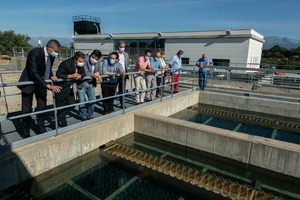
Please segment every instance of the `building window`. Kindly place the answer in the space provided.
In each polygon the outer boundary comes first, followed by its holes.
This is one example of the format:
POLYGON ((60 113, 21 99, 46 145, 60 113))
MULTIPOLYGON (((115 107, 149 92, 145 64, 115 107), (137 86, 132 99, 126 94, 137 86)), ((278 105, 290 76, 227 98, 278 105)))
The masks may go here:
POLYGON ((182 60, 182 64, 184 64, 188 65, 189 63, 189 58, 184 58, 183 56, 182 60))
MULTIPOLYGON (((127 40, 123 40, 126 42, 126 51, 129 55, 129 57, 134 63, 138 56, 144 55, 145 50, 148 49, 152 51, 152 55, 154 55, 156 51, 164 51, 165 49, 165 39, 131 39, 127 40)), ((118 48, 117 45, 120 40, 114 40, 114 45, 116 50, 118 48)))
POLYGON ((228 59, 212 59, 212 62, 213 66, 230 66, 230 60, 228 59))

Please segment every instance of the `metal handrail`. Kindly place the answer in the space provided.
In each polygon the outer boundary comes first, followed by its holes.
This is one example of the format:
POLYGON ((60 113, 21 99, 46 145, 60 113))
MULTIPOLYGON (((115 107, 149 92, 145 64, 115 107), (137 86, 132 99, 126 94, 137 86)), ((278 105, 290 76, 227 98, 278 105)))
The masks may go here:
MULTIPOLYGON (((123 105, 123 113, 125 113, 125 95, 129 95, 137 93, 136 91, 126 92, 125 93, 103 98, 93 100, 89 100, 85 102, 80 102, 70 105, 63 106, 59 107, 56 107, 55 100, 55 94, 52 90, 53 108, 48 109, 40 111, 36 111, 26 114, 22 114, 17 116, 5 117, 0 119, 0 122, 3 121, 11 120, 20 118, 39 114, 49 112, 54 112, 55 128, 56 134, 54 135, 59 135, 59 130, 57 118, 57 112, 58 110, 77 106, 89 103, 95 103, 103 101, 108 99, 115 98, 123 96, 123 102, 119 102, 123 105)), ((195 84, 197 85, 196 81, 198 78, 194 76, 197 74, 197 69, 195 65, 184 65, 181 71, 192 74, 192 78, 184 81, 173 82, 173 72, 172 75, 172 81, 150 89, 140 90, 138 92, 146 92, 150 90, 156 90, 154 89, 170 86, 172 87, 175 84, 185 84, 191 86, 191 91, 195 90, 195 84)), ((216 69, 231 70, 255 71, 274 72, 280 71, 281 72, 286 72, 290 73, 291 72, 295 74, 299 74, 300 70, 287 70, 265 69, 248 68, 226 67, 222 67, 208 66, 208 68, 216 69)), ((0 87, 4 90, 2 97, 4 97, 6 104, 7 102, 6 97, 13 94, 5 95, 5 88, 8 87, 26 85, 33 84, 35 83, 31 81, 12 83, 4 83, 3 81, 2 74, 19 73, 22 71, 11 71, 7 72, 3 71, 5 72, 0 72, 0 87)), ((47 80, 48 83, 53 85, 56 83, 70 81, 75 81, 71 79, 59 79, 55 82, 51 80, 47 80)), ((144 72, 129 72, 124 75, 126 75, 133 76, 136 74, 146 73, 144 72)), ((160 101, 164 100, 162 94, 163 90, 160 90, 160 101)), ((175 70, 173 68, 164 70, 167 71, 174 72, 175 70)), ((110 76, 105 75, 101 75, 102 78, 108 77, 110 76)), ((171 90, 171 99, 173 96, 173 90, 171 90)), ((7 106, 7 114, 9 113, 7 106)), ((125 76, 123 76, 122 79, 125 79, 125 76)), ((294 88, 299 89, 298 86, 294 88)), ((253 80, 250 81, 253 83, 253 80)), ((125 91, 125 88, 122 89, 125 91)))
MULTIPOLYGON (((118 97, 123 96, 130 94, 135 94, 135 92, 130 92, 122 94, 112 96, 94 100, 89 100, 85 102, 81 102, 70 105, 63 106, 59 107, 56 107, 55 102, 55 96, 54 92, 52 92, 53 100, 53 108, 47 109, 40 111, 35 111, 30 113, 18 115, 18 116, 7 117, 0 119, 0 123, 2 121, 12 120, 29 116, 45 113, 53 111, 56 112, 59 110, 63 109, 77 106, 89 103, 94 103, 105 100, 118 97)), ((12 83, 5 84, 1 78, 2 82, 0 85, 0 87, 7 87, 16 86, 31 85, 36 83, 29 81, 20 82, 12 83)), ((59 79, 57 81, 47 80, 46 81, 46 82, 53 85, 56 83, 63 82, 72 81, 76 81, 72 79, 59 79)), ((175 84, 181 82, 174 82, 167 84, 156 87, 151 89, 161 88, 162 87, 175 84)), ((131 72, 124 74, 127 75, 133 75, 137 74, 146 73, 142 71, 143 72, 131 72)), ((146 92, 149 90, 147 89, 143 90, 139 90, 139 92, 146 92)), ((102 75, 101 78, 110 77, 107 75, 102 75)), ((3 96, 4 98, 9 95, 4 94, 3 96)), ((125 113, 125 110, 123 105, 123 113, 125 113)), ((55 116, 56 121, 57 120, 57 116, 55 116)), ((173 69, 169 69, 170 72, 173 69)), ((8 112, 8 107, 7 109, 7 114, 8 112)), ((124 79, 124 75, 122 78, 124 79)), ((58 127, 56 127, 57 131, 58 127)))

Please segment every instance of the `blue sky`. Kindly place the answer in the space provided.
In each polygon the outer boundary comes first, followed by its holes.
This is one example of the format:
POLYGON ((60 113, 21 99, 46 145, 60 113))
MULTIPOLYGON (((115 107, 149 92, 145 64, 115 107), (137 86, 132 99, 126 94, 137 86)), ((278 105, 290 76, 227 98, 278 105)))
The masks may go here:
POLYGON ((73 29, 72 16, 77 15, 89 15, 101 18, 101 23, 102 33, 154 32, 179 31, 208 30, 247 29, 251 28, 266 36, 280 36, 295 39, 300 39, 300 0, 287 0, 283 1, 273 0, 150 0, 96 0, 92 1, 76 0, 49 0, 45 1, 37 0, 6 0, 1 2, 0 7, 0 31, 13 30, 18 33, 26 34, 32 37, 66 37, 70 38, 73 34, 73 29))

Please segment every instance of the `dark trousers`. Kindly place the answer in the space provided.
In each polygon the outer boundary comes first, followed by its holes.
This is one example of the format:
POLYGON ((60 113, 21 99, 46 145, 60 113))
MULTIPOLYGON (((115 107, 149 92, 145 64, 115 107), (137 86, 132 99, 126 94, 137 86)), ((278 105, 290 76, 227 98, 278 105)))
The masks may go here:
POLYGON ((161 76, 162 77, 156 77, 157 85, 158 88, 156 90, 156 95, 160 95, 161 89, 162 91, 162 95, 164 92, 164 86, 159 88, 159 86, 165 85, 165 77, 161 76))
MULTIPOLYGON (((75 98, 73 90, 69 88, 62 88, 62 90, 58 93, 56 93, 55 99, 57 108, 58 107, 60 107, 73 104, 75 103, 75 98)), ((57 114, 58 122, 61 127, 66 126, 67 126, 66 115, 75 107, 68 107, 70 108, 59 109, 57 112, 57 114)))
MULTIPOLYGON (((102 90, 102 94, 103 98, 108 97, 115 96, 117 85, 117 83, 113 84, 107 83, 102 83, 101 86, 102 90)), ((109 98, 111 99, 103 100, 103 105, 105 114, 113 112, 114 110, 113 106, 114 98, 109 98)))
MULTIPOLYGON (((118 94, 121 95, 119 94, 124 94, 126 90, 126 79, 125 76, 123 80, 123 78, 119 79, 118 78, 117 84, 118 82, 118 94)), ((124 97, 125 99, 125 96, 121 96, 120 95, 119 100, 122 108, 123 104, 123 102, 122 104, 124 97)))
MULTIPOLYGON (((37 102, 37 109, 36 107, 35 111, 41 111, 45 109, 46 108, 47 92, 46 88, 42 88, 38 87, 32 93, 28 94, 22 92, 22 113, 25 114, 32 112, 32 104, 33 96, 34 94, 37 102)), ((30 134, 30 116, 22 118, 23 134, 23 136, 29 136, 30 134)), ((37 122, 38 130, 43 133, 43 129, 45 129, 44 125, 45 117, 45 113, 41 114, 38 114, 37 117, 37 122)))

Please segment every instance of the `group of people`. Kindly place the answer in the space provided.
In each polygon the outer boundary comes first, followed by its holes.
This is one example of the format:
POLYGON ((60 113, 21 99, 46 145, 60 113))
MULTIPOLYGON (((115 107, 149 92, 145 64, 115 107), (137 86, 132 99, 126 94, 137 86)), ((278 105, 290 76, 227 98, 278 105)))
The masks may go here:
MULTIPOLYGON (((47 105, 47 89, 55 93, 55 103, 58 108, 57 113, 57 119, 59 127, 63 127, 67 126, 66 116, 73 108, 77 97, 79 101, 79 111, 80 119, 83 121, 93 118, 93 116, 96 100, 95 88, 100 82, 102 91, 104 114, 110 113, 114 111, 114 98, 109 98, 116 95, 117 86, 121 108, 124 108, 125 104, 126 79, 128 79, 129 56, 125 51, 125 41, 120 41, 116 51, 109 54, 108 58, 102 59, 102 53, 98 50, 94 50, 89 56, 80 51, 75 52, 74 56, 61 62, 57 70, 56 75, 53 74, 52 67, 55 59, 59 53, 61 45, 56 39, 50 39, 45 47, 37 48, 31 50, 27 57, 26 65, 19 80, 20 82, 27 81, 33 81, 33 84, 20 84, 18 87, 20 88, 22 97, 22 114, 29 114, 32 110, 32 102, 34 94, 37 103, 35 111, 44 111, 47 105), (61 78, 64 81, 56 81, 61 78)), ((178 84, 181 72, 183 51, 181 50, 170 59, 167 65, 162 52, 158 51, 153 56, 150 50, 146 50, 143 56, 138 57, 134 70, 134 80, 136 93, 135 98, 136 102, 141 104, 148 100, 153 100, 161 95, 165 96, 164 91, 165 78, 169 68, 172 68, 173 83, 171 87, 173 93, 178 93, 178 84)), ((196 64, 199 68, 199 79, 202 72, 201 78, 207 76, 206 67, 208 63, 205 54, 196 64)), ((21 136, 25 138, 30 137, 30 115, 22 118, 23 134, 21 136)), ((45 111, 37 115, 37 125, 39 133, 47 132, 45 125, 45 111)), ((206 83, 202 83, 203 88, 206 83)))

